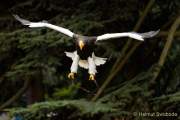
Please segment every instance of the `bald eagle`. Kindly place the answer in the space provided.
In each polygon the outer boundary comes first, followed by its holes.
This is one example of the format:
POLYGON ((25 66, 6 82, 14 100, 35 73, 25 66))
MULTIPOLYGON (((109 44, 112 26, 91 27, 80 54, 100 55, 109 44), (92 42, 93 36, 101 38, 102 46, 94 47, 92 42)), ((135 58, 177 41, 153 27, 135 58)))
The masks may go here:
POLYGON ((99 41, 113 39, 111 38, 129 37, 143 42, 144 38, 149 38, 154 36, 160 31, 152 31, 144 33, 129 32, 117 33, 109 33, 98 36, 84 36, 77 34, 74 33, 69 30, 62 27, 56 26, 44 21, 38 22, 31 22, 31 21, 20 18, 18 15, 13 15, 14 17, 24 25, 26 25, 32 28, 41 27, 45 27, 58 31, 63 34, 68 36, 74 39, 76 44, 76 51, 72 52, 65 52, 66 56, 71 58, 73 62, 72 63, 70 70, 71 71, 68 75, 68 78, 71 79, 75 79, 75 74, 77 74, 78 66, 82 67, 83 68, 88 69, 89 76, 89 80, 95 80, 95 74, 97 73, 96 66, 102 65, 105 64, 107 59, 95 56, 94 52, 93 52, 95 44, 99 41))

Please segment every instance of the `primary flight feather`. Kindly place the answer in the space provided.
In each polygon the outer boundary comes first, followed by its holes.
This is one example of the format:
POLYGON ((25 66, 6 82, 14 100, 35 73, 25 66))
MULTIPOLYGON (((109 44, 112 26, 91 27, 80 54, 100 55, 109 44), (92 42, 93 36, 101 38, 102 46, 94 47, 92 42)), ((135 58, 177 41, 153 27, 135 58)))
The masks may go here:
POLYGON ((16 19, 24 25, 26 25, 32 28, 41 27, 46 27, 57 31, 74 39, 75 39, 76 43, 76 51, 72 52, 65 52, 66 56, 71 58, 73 62, 72 63, 70 70, 71 71, 68 76, 68 78, 73 79, 74 79, 78 69, 78 65, 83 68, 88 69, 89 75, 90 73, 89 80, 95 80, 95 74, 97 73, 96 66, 98 66, 106 63, 106 58, 103 58, 95 56, 94 51, 94 49, 96 42, 100 41, 107 40, 115 38, 128 37, 141 41, 144 41, 145 38, 150 38, 158 34, 159 30, 157 31, 152 31, 144 33, 131 32, 115 33, 108 33, 103 35, 97 36, 84 36, 77 34, 76 34, 65 28, 54 25, 51 24, 43 21, 41 22, 31 22, 31 21, 20 18, 18 15, 13 15, 16 19))

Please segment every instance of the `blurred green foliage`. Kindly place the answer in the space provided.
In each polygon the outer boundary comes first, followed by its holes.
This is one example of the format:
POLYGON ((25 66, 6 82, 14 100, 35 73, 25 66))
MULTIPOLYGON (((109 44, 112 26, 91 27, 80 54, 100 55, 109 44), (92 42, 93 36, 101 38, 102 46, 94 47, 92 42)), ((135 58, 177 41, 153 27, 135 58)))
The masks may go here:
MULTIPOLYGON (((97 88, 94 83, 88 80, 88 75, 86 70, 80 68, 78 75, 74 85, 67 77, 70 67, 72 61, 64 55, 64 51, 74 51, 75 48, 73 40, 55 31, 44 28, 31 29, 21 25, 18 21, 15 20, 9 12, 20 15, 22 17, 34 21, 40 21, 44 19, 51 23, 67 28, 76 33, 87 35, 98 35, 106 33, 117 32, 131 31, 139 18, 142 14, 146 6, 148 1, 138 0, 77 0, 79 1, 65 0, 30 0, 26 1, 16 0, 12 0, 11 3, 6 3, 0 4, 0 32, 0 89, 0 104, 2 104, 14 95, 22 86, 24 81, 28 79, 35 81, 40 81, 45 102, 37 103, 25 108, 18 108, 14 109, 13 107, 20 107, 27 106, 28 96, 28 89, 19 100, 15 101, 10 107, 11 115, 20 115, 27 120, 40 120, 44 119, 51 120, 55 120, 60 118, 64 120, 85 119, 90 120, 120 120, 124 118, 128 120, 133 119, 138 120, 155 119, 152 117, 144 117, 132 116, 133 112, 173 112, 180 113, 180 96, 179 92, 180 86, 180 48, 179 37, 175 37, 164 66, 162 68, 155 85, 150 86, 150 82, 153 74, 159 66, 156 65, 163 48, 167 36, 156 37, 145 41, 136 51, 128 61, 122 71, 118 73, 99 99, 95 102, 90 102, 90 98, 92 98, 97 88), (150 87, 156 92, 152 97, 150 87), (85 91, 79 88, 85 88, 91 92, 85 91), (47 117, 48 114, 52 117, 47 117)), ((168 32, 171 25, 179 14, 180 3, 179 0, 157 0, 148 14, 139 31, 142 32, 159 29, 168 32)), ((117 58, 121 57, 121 49, 125 44, 127 39, 124 38, 100 43, 95 50, 96 55, 109 58, 107 63, 103 66, 98 67, 98 72, 96 79, 100 86, 102 85, 117 58)), ((166 119, 166 117, 160 117, 160 119, 166 119)), ((176 117, 175 119, 180 119, 176 117)))

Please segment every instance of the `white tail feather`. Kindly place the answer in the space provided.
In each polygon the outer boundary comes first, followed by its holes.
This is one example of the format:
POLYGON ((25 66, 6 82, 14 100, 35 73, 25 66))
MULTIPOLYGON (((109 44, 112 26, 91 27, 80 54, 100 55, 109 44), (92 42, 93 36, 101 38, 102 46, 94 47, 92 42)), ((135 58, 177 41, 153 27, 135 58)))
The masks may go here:
POLYGON ((85 69, 88 69, 89 67, 88 61, 86 60, 80 60, 79 62, 79 66, 85 69))

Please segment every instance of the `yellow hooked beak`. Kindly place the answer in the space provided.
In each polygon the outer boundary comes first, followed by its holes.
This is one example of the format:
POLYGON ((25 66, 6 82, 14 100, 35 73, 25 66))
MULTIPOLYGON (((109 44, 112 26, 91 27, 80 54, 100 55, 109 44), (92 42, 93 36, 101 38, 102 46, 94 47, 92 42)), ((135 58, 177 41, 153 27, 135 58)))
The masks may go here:
POLYGON ((81 50, 82 50, 84 46, 84 43, 81 39, 79 42, 79 46, 81 50))

